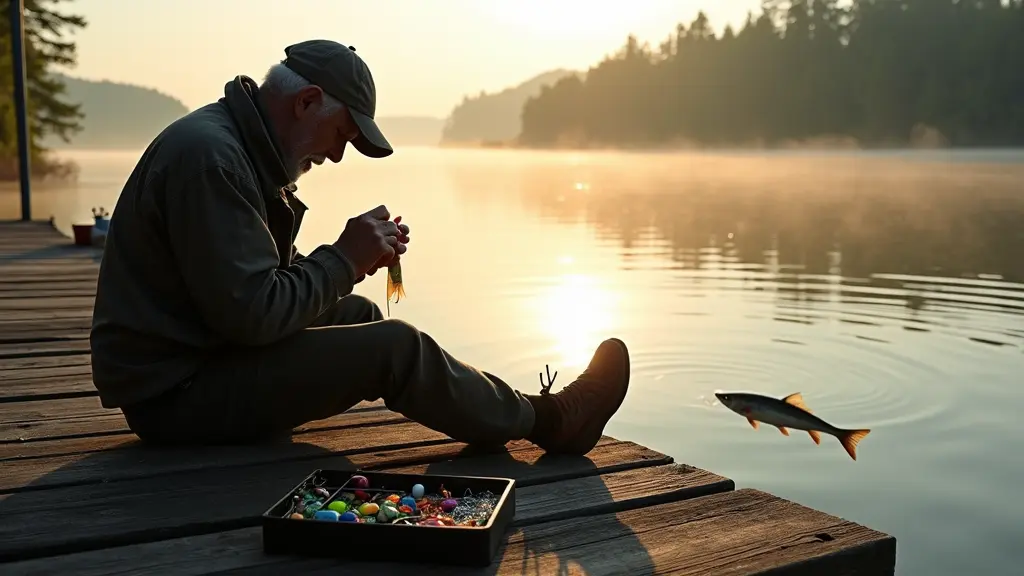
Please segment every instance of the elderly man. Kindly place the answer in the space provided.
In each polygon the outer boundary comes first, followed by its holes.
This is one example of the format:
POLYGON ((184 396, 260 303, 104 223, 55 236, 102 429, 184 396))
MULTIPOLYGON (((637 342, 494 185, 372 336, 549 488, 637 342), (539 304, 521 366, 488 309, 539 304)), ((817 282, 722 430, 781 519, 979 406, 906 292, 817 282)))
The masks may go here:
POLYGON ((498 445, 524 438, 552 453, 584 454, 593 448, 627 393, 630 363, 625 346, 617 338, 602 342, 584 373, 556 394, 543 384, 539 395, 521 394, 496 376, 460 362, 426 334, 402 320, 384 320, 377 305, 352 293, 355 284, 405 254, 410 232, 406 224, 397 224, 383 205, 348 220, 338 239, 302 256, 293 245, 306 208, 295 195, 295 181, 315 164, 340 161, 349 142, 366 157, 383 158, 393 151, 375 122, 375 87, 369 68, 353 49, 331 41, 312 40, 285 48, 285 60, 271 68, 261 86, 245 75, 226 83, 223 97, 170 124, 149 146, 126 182, 113 214, 99 277, 91 338, 93 377, 104 407, 120 407, 129 426, 144 441, 156 443, 222 443, 254 441, 285 433, 298 425, 338 414, 361 401, 383 399, 388 408, 456 440, 472 444, 498 445))

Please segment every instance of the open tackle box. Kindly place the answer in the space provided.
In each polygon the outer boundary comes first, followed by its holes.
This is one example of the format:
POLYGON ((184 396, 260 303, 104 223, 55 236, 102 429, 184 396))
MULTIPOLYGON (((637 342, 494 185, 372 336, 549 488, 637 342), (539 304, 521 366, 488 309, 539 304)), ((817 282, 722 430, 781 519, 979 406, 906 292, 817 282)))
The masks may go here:
POLYGON ((328 470, 317 469, 304 479, 262 515, 263 544, 265 553, 328 557, 351 557, 353 552, 386 548, 402 552, 388 555, 389 560, 456 565, 486 566, 491 563, 515 514, 515 480, 507 478, 328 470))

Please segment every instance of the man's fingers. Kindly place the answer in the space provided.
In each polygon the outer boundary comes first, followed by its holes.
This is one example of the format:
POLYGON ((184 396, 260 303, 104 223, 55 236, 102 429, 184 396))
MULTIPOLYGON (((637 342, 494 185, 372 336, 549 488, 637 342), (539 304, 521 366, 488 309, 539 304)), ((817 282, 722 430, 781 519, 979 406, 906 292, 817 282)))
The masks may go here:
POLYGON ((399 232, 403 235, 407 236, 410 232, 409 226, 404 224, 399 224, 398 227, 399 232))
POLYGON ((378 268, 387 266, 390 261, 396 256, 396 247, 398 246, 397 239, 389 236, 387 244, 386 249, 378 261, 376 265, 378 268))
POLYGON ((390 213, 384 205, 381 205, 366 213, 367 215, 375 219, 379 220, 390 221, 390 213))
POLYGON ((383 225, 384 233, 390 236, 397 236, 399 233, 399 228, 393 221, 389 221, 382 223, 383 225))

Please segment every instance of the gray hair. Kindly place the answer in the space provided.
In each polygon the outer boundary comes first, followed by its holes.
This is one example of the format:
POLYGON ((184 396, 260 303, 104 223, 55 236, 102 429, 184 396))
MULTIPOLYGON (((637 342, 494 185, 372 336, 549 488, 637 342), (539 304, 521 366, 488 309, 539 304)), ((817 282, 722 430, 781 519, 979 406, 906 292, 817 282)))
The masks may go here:
MULTIPOLYGON (((270 67, 265 75, 260 89, 282 96, 288 96, 311 84, 308 80, 281 63, 277 63, 270 67)), ((343 103, 324 91, 324 105, 319 114, 325 116, 336 112, 343 107, 343 103)))

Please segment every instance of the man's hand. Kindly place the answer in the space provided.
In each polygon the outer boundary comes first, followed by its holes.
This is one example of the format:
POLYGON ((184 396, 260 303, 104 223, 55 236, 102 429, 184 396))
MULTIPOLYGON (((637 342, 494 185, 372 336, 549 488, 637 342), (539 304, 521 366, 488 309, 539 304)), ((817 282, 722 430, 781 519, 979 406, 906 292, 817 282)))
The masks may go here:
POLYGON ((356 277, 374 273, 378 268, 387 266, 396 261, 407 249, 409 229, 407 225, 400 225, 401 216, 391 222, 389 210, 382 205, 359 216, 349 219, 343 232, 334 244, 353 265, 356 277))
POLYGON ((402 253, 406 252, 409 239, 409 226, 401 223, 402 216, 399 216, 394 219, 394 222, 398 227, 399 232, 398 239, 400 243, 399 250, 392 257, 384 256, 372 267, 366 273, 372 276, 379 268, 386 268, 399 262, 402 253))

